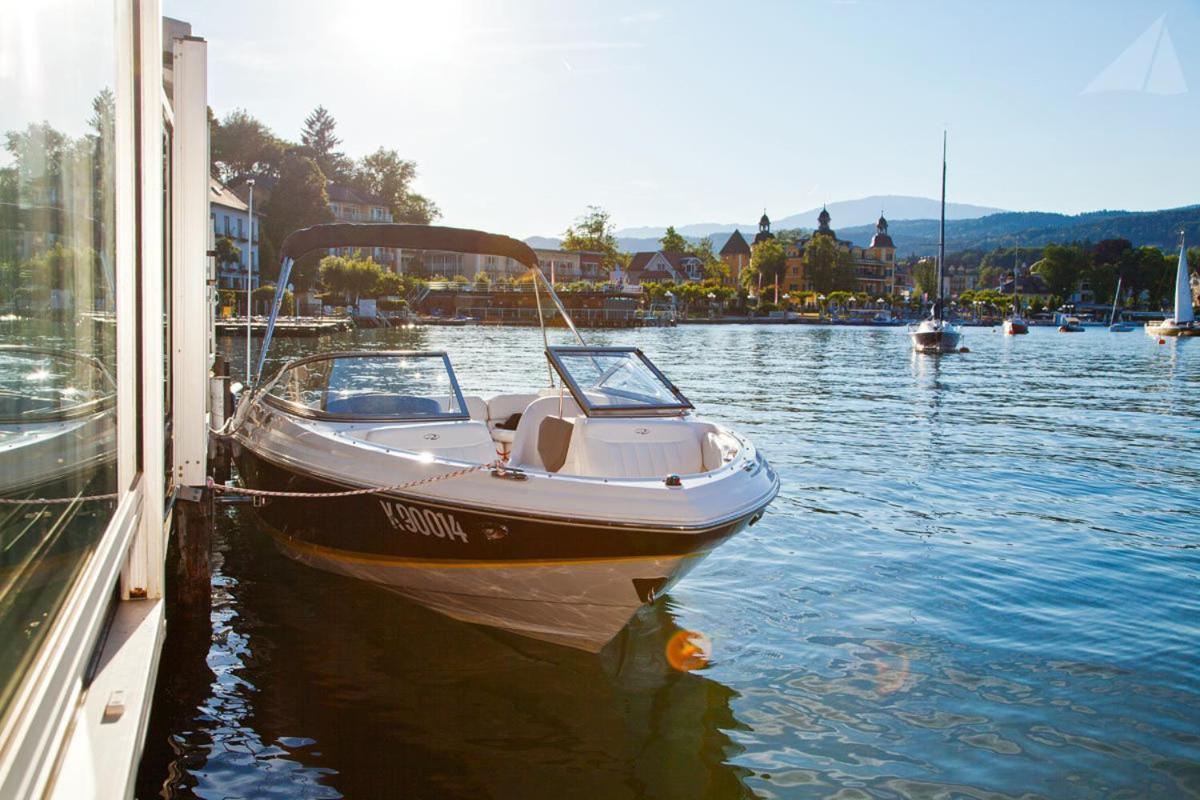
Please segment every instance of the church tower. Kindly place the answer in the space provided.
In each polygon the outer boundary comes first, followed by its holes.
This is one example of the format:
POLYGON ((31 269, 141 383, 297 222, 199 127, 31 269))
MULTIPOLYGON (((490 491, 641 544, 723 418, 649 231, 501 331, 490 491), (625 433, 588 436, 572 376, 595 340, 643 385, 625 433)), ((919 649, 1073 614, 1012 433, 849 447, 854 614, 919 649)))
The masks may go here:
POLYGON ((756 245, 763 241, 774 238, 773 234, 770 230, 770 221, 765 211, 759 221, 759 230, 752 243, 756 245))

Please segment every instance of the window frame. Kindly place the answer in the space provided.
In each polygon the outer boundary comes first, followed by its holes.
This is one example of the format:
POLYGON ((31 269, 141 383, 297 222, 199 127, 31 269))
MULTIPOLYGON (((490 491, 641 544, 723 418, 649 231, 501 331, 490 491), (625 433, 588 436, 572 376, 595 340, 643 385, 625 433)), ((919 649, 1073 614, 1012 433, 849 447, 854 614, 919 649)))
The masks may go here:
POLYGON ((546 355, 555 371, 588 417, 615 417, 682 416, 694 409, 694 405, 650 360, 639 347, 631 346, 564 346, 556 345, 546 347, 546 355), (620 406, 610 405, 598 406, 589 399, 560 358, 560 355, 580 355, 633 354, 672 392, 679 402, 672 404, 653 404, 620 406))

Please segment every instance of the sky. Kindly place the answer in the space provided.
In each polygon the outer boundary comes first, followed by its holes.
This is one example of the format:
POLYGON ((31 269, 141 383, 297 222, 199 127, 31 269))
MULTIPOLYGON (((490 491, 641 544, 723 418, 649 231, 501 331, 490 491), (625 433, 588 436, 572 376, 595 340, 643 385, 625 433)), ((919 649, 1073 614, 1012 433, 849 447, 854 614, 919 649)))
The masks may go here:
POLYGON ((592 204, 607 209, 617 227, 755 220, 764 208, 777 218, 827 202, 880 194, 939 195, 941 130, 950 132, 948 200, 1011 209, 1074 213, 1105 208, 1154 209, 1199 203, 1200 48, 1200 0, 1001 2, 985 0, 806 0, 762 3, 391 0, 164 0, 164 14, 185 20, 209 43, 209 98, 218 117, 242 107, 285 137, 297 140, 304 116, 322 104, 336 117, 344 151, 355 158, 385 146, 418 163, 417 189, 441 206, 443 223, 518 235, 558 235, 592 204))

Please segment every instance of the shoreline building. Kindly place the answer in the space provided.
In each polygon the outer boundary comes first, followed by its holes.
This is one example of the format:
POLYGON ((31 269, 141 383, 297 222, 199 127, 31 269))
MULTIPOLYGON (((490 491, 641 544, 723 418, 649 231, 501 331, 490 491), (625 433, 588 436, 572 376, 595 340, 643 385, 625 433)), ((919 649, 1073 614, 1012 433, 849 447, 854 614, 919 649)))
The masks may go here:
MULTIPOLYGON (((383 199, 374 197, 351 187, 328 180, 326 187, 330 210, 336 222, 357 223, 389 223, 395 221, 390 207, 383 199)), ((369 256, 387 272, 402 272, 402 251, 394 248, 375 247, 361 254, 365 257, 369 256)), ((357 248, 338 248, 334 250, 338 255, 352 256, 357 248)))
POLYGON ((704 264, 701 259, 688 253, 655 251, 642 251, 634 254, 624 276, 623 284, 632 287, 640 286, 646 282, 669 282, 677 284, 704 280, 704 264))
POLYGON ((806 275, 803 260, 805 248, 815 236, 829 236, 839 250, 849 254, 859 290, 878 298, 896 293, 895 269, 895 245, 888 232, 888 223, 882 213, 876 224, 876 232, 867 247, 860 247, 849 241, 839 239, 830 225, 832 217, 824 207, 817 218, 818 226, 811 234, 785 247, 787 259, 784 276, 780 283, 781 288, 790 293, 799 292, 811 293, 817 291, 806 275))
MULTIPOLYGON (((553 283, 569 283, 577 281, 587 281, 595 283, 606 282, 609 278, 602 266, 603 253, 591 251, 567 251, 555 249, 534 248, 542 273, 553 283)), ((516 263, 515 268, 523 274, 524 268, 516 263)))
POLYGON ((214 178, 209 177, 209 205, 214 241, 223 238, 229 239, 240 251, 240 262, 216 263, 218 286, 223 289, 246 289, 248 279, 254 289, 260 285, 260 241, 262 214, 256 211, 251 225, 248 205, 232 190, 214 178), (254 247, 250 247, 252 237, 254 247))
POLYGON ((729 282, 735 287, 739 285, 742 271, 749 265, 752 253, 750 246, 737 228, 722 247, 719 253, 719 259, 729 267, 729 282))

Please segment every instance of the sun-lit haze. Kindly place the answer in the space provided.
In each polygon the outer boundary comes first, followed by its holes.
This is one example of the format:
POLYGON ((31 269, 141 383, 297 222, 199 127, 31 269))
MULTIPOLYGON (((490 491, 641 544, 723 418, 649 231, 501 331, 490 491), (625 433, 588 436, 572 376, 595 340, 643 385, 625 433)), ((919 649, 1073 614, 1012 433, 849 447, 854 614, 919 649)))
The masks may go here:
POLYGON ((322 104, 336 117, 345 152, 355 158, 384 145, 420 165, 416 189, 439 204, 446 224, 492 229, 519 236, 558 234, 591 203, 609 210, 617 227, 754 220, 764 207, 778 217, 828 202, 879 194, 937 196, 942 128, 950 134, 950 200, 1011 209, 1075 212, 1105 208, 1154 209, 1195 203, 1200 55, 1188 44, 1200 38, 1200 4, 1193 2, 882 2, 858 0, 764 3, 365 2, 165 0, 165 13, 190 22, 209 43, 211 105, 218 116, 243 107, 285 138, 297 139, 304 116, 322 104), (1150 31, 1145 59, 1135 47, 1116 77, 1099 77, 1160 19, 1162 32, 1150 31), (1119 78, 1143 69, 1159 78, 1119 78))

